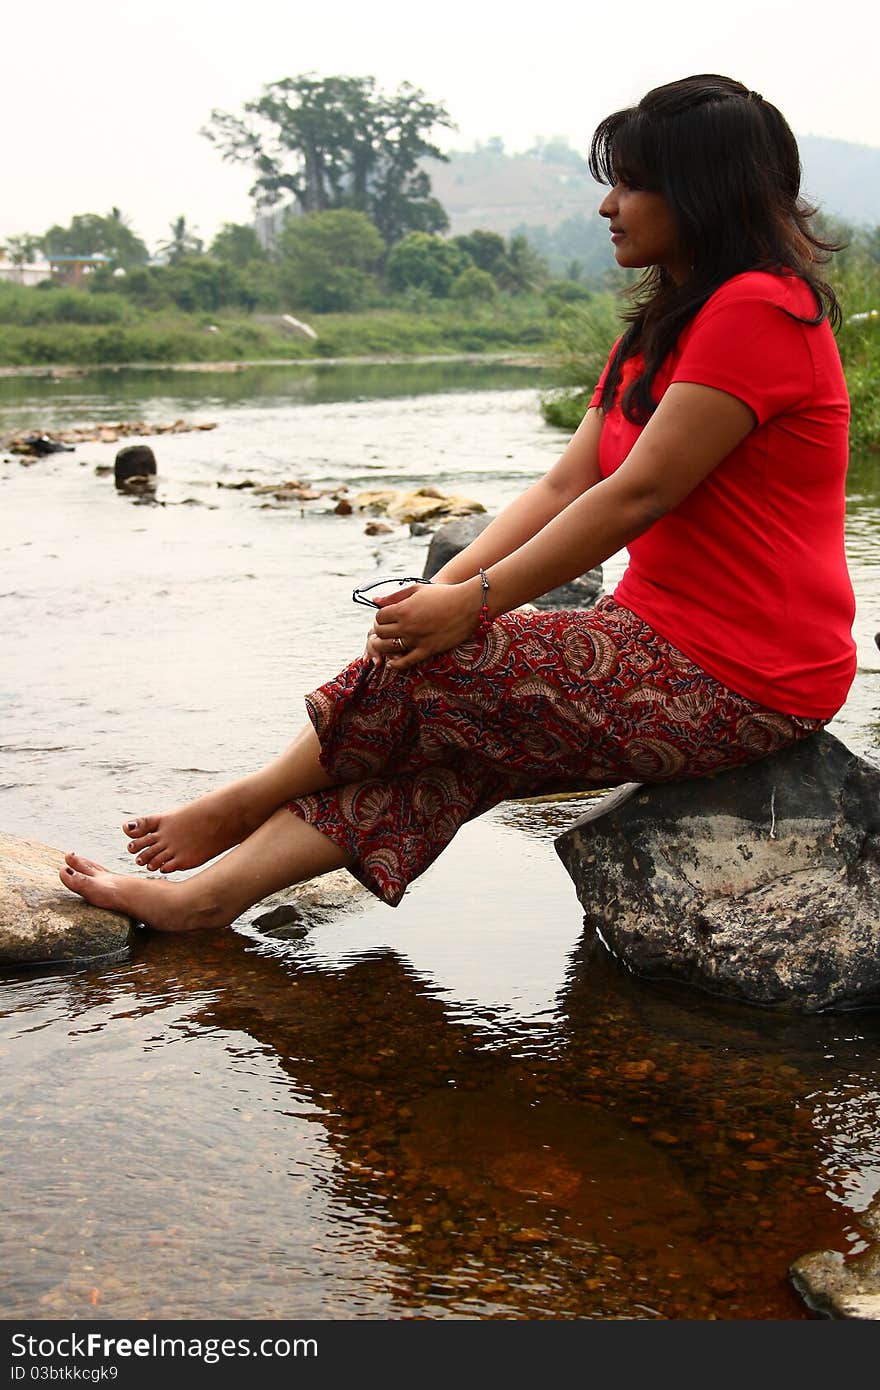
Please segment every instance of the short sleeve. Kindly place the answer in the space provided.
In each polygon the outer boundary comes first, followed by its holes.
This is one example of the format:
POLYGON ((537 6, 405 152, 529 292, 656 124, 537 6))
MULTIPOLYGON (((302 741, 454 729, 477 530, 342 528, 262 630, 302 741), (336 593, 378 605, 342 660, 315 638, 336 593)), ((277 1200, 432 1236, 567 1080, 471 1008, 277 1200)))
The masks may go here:
POLYGON ((712 297, 694 319, 671 374, 670 381, 702 384, 722 390, 742 400, 753 412, 759 425, 799 404, 812 393, 814 382, 814 359, 805 335, 814 330, 773 301, 752 289, 747 293, 735 293, 730 283, 712 297))

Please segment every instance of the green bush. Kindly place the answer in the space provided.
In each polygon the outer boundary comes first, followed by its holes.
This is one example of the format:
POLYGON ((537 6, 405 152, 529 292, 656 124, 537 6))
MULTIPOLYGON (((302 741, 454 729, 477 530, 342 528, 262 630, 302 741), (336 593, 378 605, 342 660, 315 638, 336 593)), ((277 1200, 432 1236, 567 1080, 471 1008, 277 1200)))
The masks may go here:
POLYGON ((57 288, 49 295, 36 287, 23 287, 0 283, 0 323, 27 325, 52 324, 109 324, 122 322, 129 314, 128 306, 122 295, 107 293, 93 297, 89 290, 57 288))
POLYGON ((572 303, 565 307, 555 319, 557 336, 553 348, 553 356, 568 387, 548 393, 543 397, 541 405, 542 413, 547 422, 569 430, 575 429, 585 413, 594 388, 612 346, 621 331, 618 301, 612 294, 593 295, 588 301, 572 303))
POLYGON ((854 451, 880 450, 880 259, 880 229, 856 235, 845 253, 837 259, 830 277, 840 302, 844 320, 837 336, 851 403, 851 445, 854 451))
POLYGON ((491 274, 474 266, 470 266, 461 272, 452 283, 449 297, 459 302, 490 303, 498 298, 498 289, 491 274))
POLYGON ((439 236, 421 232, 413 232, 401 240, 390 252, 386 265, 386 273, 389 284, 393 290, 402 291, 412 288, 422 288, 435 298, 447 298, 455 279, 471 265, 470 256, 455 245, 439 236))

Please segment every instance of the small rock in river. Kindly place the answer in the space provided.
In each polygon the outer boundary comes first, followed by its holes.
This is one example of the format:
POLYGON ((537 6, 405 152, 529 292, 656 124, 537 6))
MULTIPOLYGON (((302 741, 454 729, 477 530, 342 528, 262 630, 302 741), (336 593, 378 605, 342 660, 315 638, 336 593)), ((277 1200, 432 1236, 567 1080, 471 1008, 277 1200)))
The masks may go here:
POLYGON ((120 490, 147 491, 155 488, 157 468, 154 452, 148 445, 134 445, 125 447, 117 452, 114 463, 114 475, 116 488, 120 490))

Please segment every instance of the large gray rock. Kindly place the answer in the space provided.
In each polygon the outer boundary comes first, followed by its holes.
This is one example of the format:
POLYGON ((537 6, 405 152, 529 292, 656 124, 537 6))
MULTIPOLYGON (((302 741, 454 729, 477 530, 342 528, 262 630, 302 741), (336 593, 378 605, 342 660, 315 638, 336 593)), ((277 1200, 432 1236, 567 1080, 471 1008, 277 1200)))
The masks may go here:
POLYGON ((807 1304, 812 1310, 828 1317, 840 1319, 880 1320, 880 1199, 876 1199, 859 1219, 869 1239, 867 1247, 857 1256, 847 1259, 838 1251, 818 1251, 805 1255, 792 1263, 789 1271, 792 1281, 807 1304))
POLYGON ((446 523, 438 528, 431 539, 422 577, 427 579, 431 578, 456 555, 465 548, 482 532, 492 519, 490 515, 483 513, 457 519, 446 523))
POLYGON ((880 769, 857 757, 829 733, 823 732, 748 767, 702 779, 652 786, 630 784, 608 795, 556 841, 556 849, 574 881, 588 927, 637 976, 687 982, 724 997, 807 1012, 880 1003, 880 769))
MULTIPOLYGON (((431 578, 456 555, 470 544, 485 528, 493 518, 485 514, 456 519, 440 526, 434 534, 430 543, 422 577, 431 578)), ((586 574, 533 600, 533 606, 544 611, 563 609, 584 609, 592 606, 603 591, 603 572, 601 566, 597 566, 586 574)))
POLYGON ((77 961, 118 954, 127 946, 132 923, 127 917, 89 905, 63 888, 57 874, 63 863, 63 852, 42 843, 0 833, 0 965, 77 961))

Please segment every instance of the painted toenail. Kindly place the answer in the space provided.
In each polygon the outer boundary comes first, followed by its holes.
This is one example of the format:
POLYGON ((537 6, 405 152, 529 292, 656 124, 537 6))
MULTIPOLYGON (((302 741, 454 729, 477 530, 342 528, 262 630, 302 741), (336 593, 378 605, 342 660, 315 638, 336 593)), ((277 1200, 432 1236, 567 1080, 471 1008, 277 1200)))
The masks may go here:
POLYGON ((72 876, 74 875, 74 871, 71 867, 67 867, 65 871, 67 875, 72 876))
POLYGON ((127 824, 126 828, 129 832, 133 832, 137 827, 137 821, 131 821, 127 824))

